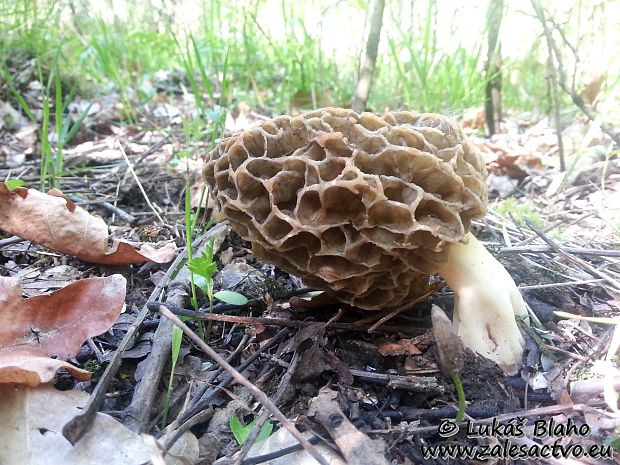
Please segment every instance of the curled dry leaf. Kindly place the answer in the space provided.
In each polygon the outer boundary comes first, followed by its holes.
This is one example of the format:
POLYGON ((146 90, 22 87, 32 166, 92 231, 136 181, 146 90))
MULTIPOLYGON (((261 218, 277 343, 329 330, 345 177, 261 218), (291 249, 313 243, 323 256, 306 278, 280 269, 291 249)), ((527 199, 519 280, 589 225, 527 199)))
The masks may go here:
POLYGON ((119 241, 108 247, 108 228, 103 219, 92 215, 69 200, 58 189, 52 189, 47 195, 34 189, 18 188, 11 190, 4 183, 0 183, 0 229, 28 240, 87 262, 111 265, 123 265, 153 261, 159 263, 166 263, 174 257, 176 248, 172 242, 158 249, 144 243, 139 251, 126 242, 119 241))
POLYGON ((411 339, 401 339, 400 341, 394 342, 389 342, 381 345, 378 350, 381 355, 386 356, 409 355, 419 355, 421 352, 414 341, 411 339))
POLYGON ((49 295, 36 296, 28 299, 22 299, 20 281, 15 278, 0 278, 0 383, 17 383, 35 386, 43 382, 49 382, 60 367, 65 368, 76 378, 80 380, 90 379, 90 373, 75 367, 63 361, 75 356, 86 339, 105 332, 117 319, 122 309, 125 297, 126 279, 119 274, 103 278, 91 278, 75 282, 49 295))

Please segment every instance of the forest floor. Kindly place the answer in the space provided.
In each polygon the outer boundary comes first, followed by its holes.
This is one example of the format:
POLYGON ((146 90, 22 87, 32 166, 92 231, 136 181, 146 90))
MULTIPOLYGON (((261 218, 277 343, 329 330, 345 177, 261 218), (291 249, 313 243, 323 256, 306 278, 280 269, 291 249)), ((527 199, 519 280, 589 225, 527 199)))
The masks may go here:
MULTIPOLYGON (((299 279, 253 257, 250 246, 223 224, 204 229, 212 208, 204 209, 194 235, 196 256, 214 238, 215 289, 241 292, 249 301, 239 305, 216 301, 210 317, 206 294, 199 290, 199 311, 205 315, 209 345, 273 400, 275 405, 316 443, 318 449, 337 463, 339 451, 348 463, 380 463, 384 454, 391 463, 472 463, 464 449, 454 459, 423 457, 428 445, 457 445, 477 447, 478 458, 519 463, 565 463, 559 456, 540 459, 542 445, 561 445, 580 463, 598 463, 592 445, 609 454, 618 444, 617 392, 620 380, 616 356, 620 343, 620 157, 614 156, 608 138, 584 118, 576 116, 563 131, 566 171, 560 170, 556 133, 545 117, 514 115, 507 117, 503 132, 490 139, 480 136, 483 123, 475 111, 462 122, 488 163, 490 204, 487 217, 472 229, 509 271, 541 325, 530 331, 525 368, 519 376, 506 377, 496 365, 468 352, 461 377, 467 402, 467 427, 449 437, 440 434, 441 419, 454 417, 458 403, 454 384, 439 371, 429 313, 434 302, 451 314, 453 297, 447 288, 377 326, 382 314, 364 312, 326 301, 321 294, 305 287, 299 279), (338 436, 341 426, 320 420, 325 412, 341 412, 354 424, 351 438, 338 436), (498 422, 511 426, 501 431, 483 429, 498 422), (551 434, 540 434, 541 425, 556 425, 551 434), (580 457, 576 444, 591 452, 592 457, 580 457), (375 440, 367 443, 361 432, 375 440)), ((91 380, 77 382, 62 373, 55 378, 56 387, 93 392, 111 359, 121 362, 98 408, 131 428, 160 436, 162 414, 168 385, 172 391, 166 438, 190 431, 185 463, 260 463, 312 463, 304 450, 286 450, 281 462, 275 460, 282 449, 297 442, 273 419, 266 428, 280 429, 239 456, 242 441, 264 410, 245 388, 236 383, 193 342, 182 342, 170 384, 170 324, 155 310, 147 315, 135 343, 122 352, 116 350, 148 302, 164 302, 172 310, 191 309, 189 299, 170 300, 174 288, 190 288, 169 262, 185 248, 185 186, 188 178, 194 207, 200 203, 202 159, 211 141, 193 139, 191 156, 183 156, 189 145, 183 126, 184 102, 162 101, 143 108, 136 124, 119 123, 119 103, 112 97, 80 104, 90 112, 69 146, 65 147, 60 190, 78 206, 103 218, 112 237, 133 243, 174 243, 178 252, 164 263, 95 265, 0 231, 0 276, 21 278, 23 296, 27 298, 56 291, 74 281, 119 274, 127 278, 126 310, 108 332, 89 339, 70 362, 92 372, 91 380), (137 415, 143 402, 152 402, 152 410, 137 415)), ((0 128, 0 179, 22 179, 28 189, 40 186, 40 163, 37 127, 8 104, 2 103, 0 120, 11 121, 0 128)), ((272 116, 238 103, 226 116, 225 136, 236 133, 272 116)), ((52 216, 48 232, 71 226, 52 216)), ((185 321, 198 332, 196 319, 185 321)))

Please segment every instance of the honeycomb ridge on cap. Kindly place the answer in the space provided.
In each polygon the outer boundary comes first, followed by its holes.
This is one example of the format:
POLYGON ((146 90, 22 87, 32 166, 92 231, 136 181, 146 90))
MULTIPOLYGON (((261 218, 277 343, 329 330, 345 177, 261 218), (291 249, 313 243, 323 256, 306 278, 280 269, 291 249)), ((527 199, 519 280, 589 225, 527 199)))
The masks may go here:
POLYGON ((228 219, 236 232, 244 239, 252 242, 253 251, 257 257, 301 278, 310 286, 327 291, 341 301, 366 309, 393 309, 402 307, 424 293, 428 286, 428 279, 447 258, 448 245, 463 240, 472 220, 484 216, 487 199, 485 165, 477 150, 467 139, 457 124, 440 115, 397 111, 380 116, 336 108, 324 108, 293 117, 282 116, 222 141, 208 156, 204 173, 219 210, 219 219, 228 219))

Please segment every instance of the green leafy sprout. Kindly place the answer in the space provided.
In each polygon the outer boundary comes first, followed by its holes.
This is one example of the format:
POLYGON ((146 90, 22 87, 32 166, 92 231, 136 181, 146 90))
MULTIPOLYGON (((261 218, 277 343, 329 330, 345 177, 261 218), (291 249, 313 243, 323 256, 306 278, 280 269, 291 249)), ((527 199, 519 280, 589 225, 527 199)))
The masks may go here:
POLYGON ((19 187, 23 187, 25 184, 23 180, 21 179, 11 179, 13 180, 8 180, 3 183, 7 186, 8 190, 13 190, 19 187))
MULTIPOLYGON (((239 418, 233 415, 229 421, 230 428, 238 444, 243 445, 253 429, 256 423, 255 419, 247 424, 243 424, 239 418)), ((273 425, 270 421, 266 421, 263 425, 257 437, 255 442, 259 442, 268 438, 271 434, 273 429, 273 425)))

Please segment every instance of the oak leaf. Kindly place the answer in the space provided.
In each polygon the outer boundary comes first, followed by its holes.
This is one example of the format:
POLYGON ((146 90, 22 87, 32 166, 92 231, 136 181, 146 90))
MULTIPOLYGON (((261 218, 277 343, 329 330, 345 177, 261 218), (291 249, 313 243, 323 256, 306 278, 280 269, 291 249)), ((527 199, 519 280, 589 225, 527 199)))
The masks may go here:
POLYGON ((113 275, 108 277, 84 279, 73 283, 49 295, 43 295, 22 299, 21 284, 17 278, 0 277, 0 383, 20 383, 32 386, 51 381, 59 368, 66 368, 76 379, 83 380, 90 378, 90 372, 78 368, 64 361, 75 356, 86 339, 101 334, 107 330, 116 322, 123 307, 125 297, 126 281, 122 275, 113 275))
POLYGON ((116 241, 112 246, 108 246, 108 228, 103 219, 89 213, 64 196, 61 191, 54 189, 45 194, 36 190, 19 187, 10 190, 5 183, 0 182, 0 229, 12 234, 62 253, 73 256, 85 262, 112 265, 123 265, 149 262, 166 263, 174 258, 176 250, 174 243, 169 243, 159 249, 144 243, 138 251, 128 242, 116 241))

